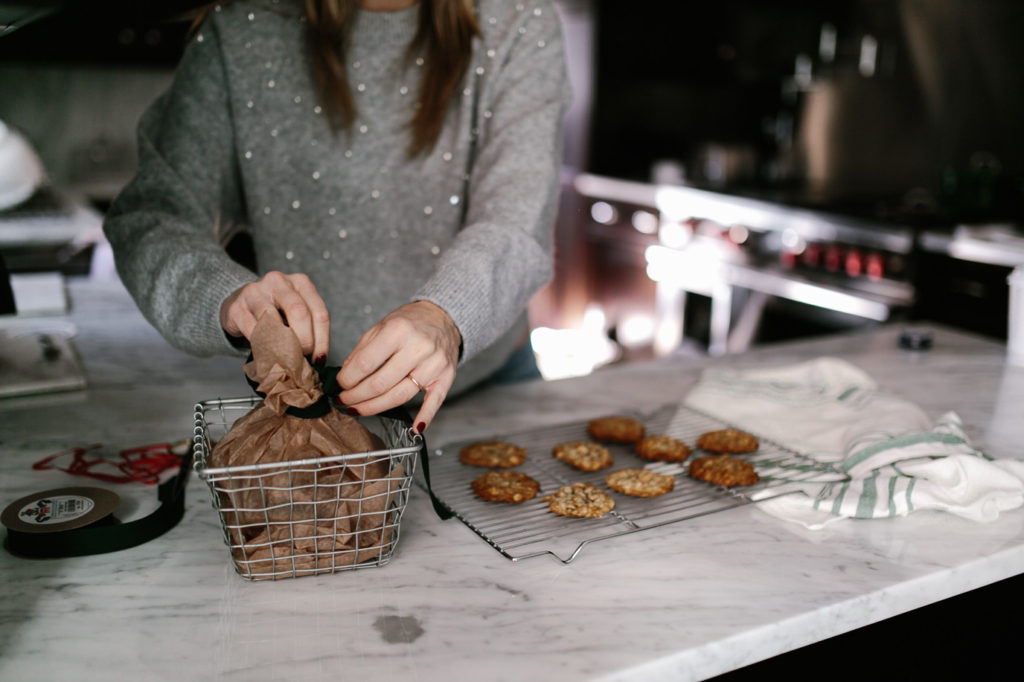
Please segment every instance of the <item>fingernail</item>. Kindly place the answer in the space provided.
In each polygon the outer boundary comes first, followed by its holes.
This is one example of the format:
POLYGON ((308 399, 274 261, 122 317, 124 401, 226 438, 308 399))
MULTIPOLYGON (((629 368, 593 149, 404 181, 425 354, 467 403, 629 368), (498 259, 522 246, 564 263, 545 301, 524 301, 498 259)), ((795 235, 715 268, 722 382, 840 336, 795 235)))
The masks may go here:
POLYGON ((352 416, 360 416, 360 413, 356 409, 352 407, 348 407, 347 409, 346 407, 346 413, 352 416))
POLYGON ((423 434, 427 426, 425 422, 419 422, 417 425, 416 429, 418 434, 421 435, 423 434))
POLYGON ((321 354, 317 356, 314 360, 314 364, 319 367, 323 367, 326 362, 326 356, 321 354))

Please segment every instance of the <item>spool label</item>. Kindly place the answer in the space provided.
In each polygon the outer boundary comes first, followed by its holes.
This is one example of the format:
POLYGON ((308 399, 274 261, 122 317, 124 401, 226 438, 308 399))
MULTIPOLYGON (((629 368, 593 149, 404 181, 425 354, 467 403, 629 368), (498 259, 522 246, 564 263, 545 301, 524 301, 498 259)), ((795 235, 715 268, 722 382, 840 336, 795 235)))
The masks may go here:
POLYGON ((94 501, 87 497, 76 495, 58 495, 35 500, 19 509, 18 518, 27 523, 34 525, 45 525, 62 523, 75 520, 90 512, 95 506, 94 501))

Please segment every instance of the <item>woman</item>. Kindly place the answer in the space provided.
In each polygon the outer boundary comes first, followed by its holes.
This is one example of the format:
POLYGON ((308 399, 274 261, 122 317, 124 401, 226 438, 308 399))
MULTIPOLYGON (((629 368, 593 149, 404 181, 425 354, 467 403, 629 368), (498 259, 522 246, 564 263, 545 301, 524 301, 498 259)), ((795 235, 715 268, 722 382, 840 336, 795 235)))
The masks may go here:
POLYGON ((551 230, 556 205, 562 118, 569 97, 558 20, 547 0, 268 0, 224 4, 207 13, 186 51, 170 89, 146 112, 139 125, 140 168, 113 204, 104 226, 122 279, 145 315, 171 343, 193 354, 244 353, 245 340, 262 313, 279 310, 315 362, 342 357, 340 401, 356 414, 375 414, 425 393, 414 423, 422 433, 448 394, 462 391, 500 371, 526 339, 526 301, 551 275, 551 230), (219 239, 242 227, 252 236, 258 275, 229 259, 219 239))

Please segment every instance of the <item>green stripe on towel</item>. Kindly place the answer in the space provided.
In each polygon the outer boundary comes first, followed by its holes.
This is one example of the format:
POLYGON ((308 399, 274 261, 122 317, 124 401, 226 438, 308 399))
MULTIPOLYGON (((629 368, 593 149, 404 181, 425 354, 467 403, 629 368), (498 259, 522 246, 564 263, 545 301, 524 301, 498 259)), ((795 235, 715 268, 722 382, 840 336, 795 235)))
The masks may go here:
POLYGON ((864 479, 862 492, 860 496, 855 514, 856 518, 874 518, 876 515, 876 506, 878 499, 876 483, 878 478, 879 472, 875 472, 874 474, 864 479))
POLYGON ((835 399, 840 402, 844 401, 853 394, 857 393, 860 389, 856 387, 851 387, 843 392, 835 399))
POLYGON ((937 433, 918 433, 889 439, 866 447, 848 457, 842 462, 841 467, 844 471, 848 471, 872 457, 884 451, 931 443, 938 443, 950 445, 957 445, 966 444, 965 439, 956 435, 937 433))
POLYGON ((839 515, 841 511, 843 499, 846 494, 849 490, 851 483, 847 480, 843 485, 838 495, 834 501, 832 511, 833 514, 839 515))
POLYGON ((888 492, 888 504, 889 516, 896 516, 898 512, 897 511, 895 497, 896 486, 898 481, 898 477, 894 476, 889 479, 888 492))

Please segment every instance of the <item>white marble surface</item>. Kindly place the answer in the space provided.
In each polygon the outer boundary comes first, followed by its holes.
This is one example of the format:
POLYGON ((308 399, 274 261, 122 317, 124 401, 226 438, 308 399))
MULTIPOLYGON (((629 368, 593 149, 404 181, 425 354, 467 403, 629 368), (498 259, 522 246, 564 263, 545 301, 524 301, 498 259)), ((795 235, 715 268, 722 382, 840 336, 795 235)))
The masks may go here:
MULTIPOLYGON (((513 564, 456 520, 438 521, 422 491, 414 489, 395 559, 386 567, 270 583, 248 583, 233 573, 205 487, 193 477, 185 517, 175 529, 148 544, 112 554, 45 561, 24 560, 0 551, 4 598, 0 604, 0 679, 48 678, 162 680, 192 679, 471 680, 688 680, 712 676, 1016 574, 1024 568, 1024 509, 1007 514, 984 526, 939 513, 923 512, 904 519, 841 522, 816 533, 779 521, 748 506, 588 546, 570 566, 542 556, 513 564)), ((491 390, 447 406, 427 435, 432 444, 591 417, 629 405, 644 409, 681 400, 705 364, 748 366, 786 363, 826 354, 846 358, 870 373, 883 386, 921 405, 933 417, 955 408, 978 443, 1000 456, 1024 456, 1024 370, 1007 367, 1002 345, 937 327, 934 348, 924 354, 896 349, 897 327, 877 331, 766 347, 742 356, 711 361, 675 360, 609 369, 581 379, 491 390)), ((86 392, 0 401, 0 500, 4 505, 29 492, 83 482, 58 473, 31 471, 33 461, 69 446, 102 441, 113 449, 189 437, 195 400, 248 394, 237 361, 192 359, 171 349, 145 324, 116 286, 76 283, 71 292, 80 349, 92 384, 86 392)), ((140 488, 117 491, 144 503, 156 492, 140 488)))

